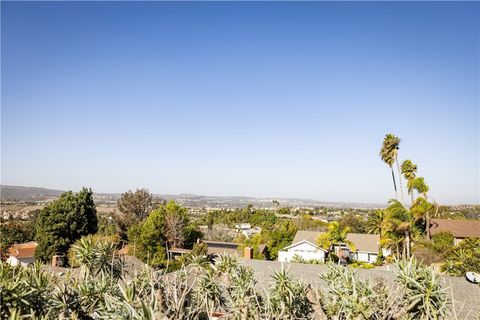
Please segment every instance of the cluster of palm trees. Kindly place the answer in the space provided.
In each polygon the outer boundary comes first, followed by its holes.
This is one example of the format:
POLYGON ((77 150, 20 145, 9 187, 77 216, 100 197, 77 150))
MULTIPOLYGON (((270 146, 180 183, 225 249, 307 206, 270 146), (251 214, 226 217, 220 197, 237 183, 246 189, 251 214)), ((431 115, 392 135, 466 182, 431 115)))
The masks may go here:
POLYGON ((399 157, 399 147, 401 139, 392 134, 387 134, 384 139, 380 152, 381 159, 390 167, 392 176, 395 193, 395 199, 391 199, 386 210, 379 210, 375 211, 369 216, 368 223, 368 231, 372 233, 379 233, 381 237, 381 244, 383 248, 389 248, 396 254, 397 258, 409 258, 411 255, 412 239, 422 238, 425 234, 428 239, 428 232, 429 218, 438 211, 438 206, 434 203, 428 202, 428 194, 429 188, 423 177, 417 176, 417 165, 410 160, 404 160, 400 166, 399 157), (402 178, 407 181, 407 191, 411 198, 411 202, 410 206, 404 205, 402 178), (393 166, 396 163, 398 174, 398 180, 401 192, 401 200, 399 200, 396 179, 393 166))
POLYGON ((399 155, 399 148, 401 139, 393 134, 390 133, 385 136, 380 152, 381 159, 390 167, 391 171, 395 195, 395 199, 399 200, 398 196, 397 183, 396 184, 397 179, 394 172, 393 165, 396 164, 398 175, 398 180, 400 188, 401 198, 403 203, 403 188, 402 177, 407 181, 407 191, 411 198, 412 206, 415 200, 414 191, 416 191, 419 195, 423 195, 426 199, 429 188, 426 184, 423 177, 417 177, 417 165, 410 160, 404 160, 400 166, 399 155))

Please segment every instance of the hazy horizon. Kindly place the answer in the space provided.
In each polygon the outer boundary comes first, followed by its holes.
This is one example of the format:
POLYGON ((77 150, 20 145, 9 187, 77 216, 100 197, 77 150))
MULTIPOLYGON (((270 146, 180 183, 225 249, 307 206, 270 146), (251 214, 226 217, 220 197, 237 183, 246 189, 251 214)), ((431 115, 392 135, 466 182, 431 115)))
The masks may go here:
POLYGON ((326 201, 382 204, 395 197, 389 168, 378 155, 384 134, 393 133, 401 138, 400 160, 410 159, 418 165, 418 175, 423 176, 430 187, 429 198, 443 204, 480 204, 480 22, 480 3, 476 2, 319 2, 138 2, 1 2, 1 184, 73 190, 86 186, 100 193, 119 193, 144 186, 154 193, 311 199, 326 201))

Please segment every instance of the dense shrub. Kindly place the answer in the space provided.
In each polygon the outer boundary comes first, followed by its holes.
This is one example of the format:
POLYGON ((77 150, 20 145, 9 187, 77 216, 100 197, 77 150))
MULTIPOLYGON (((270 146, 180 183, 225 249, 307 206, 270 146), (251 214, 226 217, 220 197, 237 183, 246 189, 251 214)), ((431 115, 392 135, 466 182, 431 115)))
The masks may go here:
POLYGON ((467 271, 475 272, 480 273, 480 238, 467 238, 459 244, 447 255, 445 263, 442 266, 442 270, 446 272, 451 275, 458 276, 464 276, 467 271))
POLYGON ((447 252, 453 249, 454 243, 454 239, 453 235, 449 232, 442 232, 432 236, 433 249, 439 253, 443 252, 447 252))

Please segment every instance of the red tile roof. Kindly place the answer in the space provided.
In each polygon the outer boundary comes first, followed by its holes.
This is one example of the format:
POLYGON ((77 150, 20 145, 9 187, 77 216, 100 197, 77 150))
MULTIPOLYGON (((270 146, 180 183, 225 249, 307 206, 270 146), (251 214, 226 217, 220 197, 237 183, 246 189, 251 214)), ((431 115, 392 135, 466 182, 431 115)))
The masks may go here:
POLYGON ((36 250, 37 244, 36 242, 32 241, 33 242, 29 242, 20 244, 16 244, 12 245, 9 249, 9 254, 14 257, 17 258, 29 258, 34 256, 36 250))

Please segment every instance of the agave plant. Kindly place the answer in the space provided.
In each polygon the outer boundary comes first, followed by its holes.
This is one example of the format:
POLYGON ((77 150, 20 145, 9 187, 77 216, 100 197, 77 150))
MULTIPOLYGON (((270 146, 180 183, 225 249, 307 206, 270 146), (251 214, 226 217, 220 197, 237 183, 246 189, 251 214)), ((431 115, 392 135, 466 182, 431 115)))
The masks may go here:
POLYGON ((399 310, 398 306, 394 303, 395 299, 391 296, 390 291, 382 283, 374 284, 369 281, 359 279, 356 274, 352 269, 330 265, 327 271, 319 277, 327 283, 318 294, 320 305, 327 316, 331 318, 342 319, 389 319, 399 310))
POLYGON ((294 319, 303 318, 307 319, 311 317, 313 309, 312 304, 308 299, 309 288, 305 285, 292 279, 287 270, 282 267, 281 271, 277 271, 272 275, 273 283, 270 289, 270 300, 274 314, 277 319, 294 319))
POLYGON ((397 275, 397 280, 404 292, 404 298, 407 304, 406 312, 413 319, 448 319, 449 313, 448 305, 449 301, 445 289, 441 287, 439 276, 434 272, 432 268, 428 268, 421 265, 412 258, 407 262, 401 262, 398 264, 399 268, 397 275))

